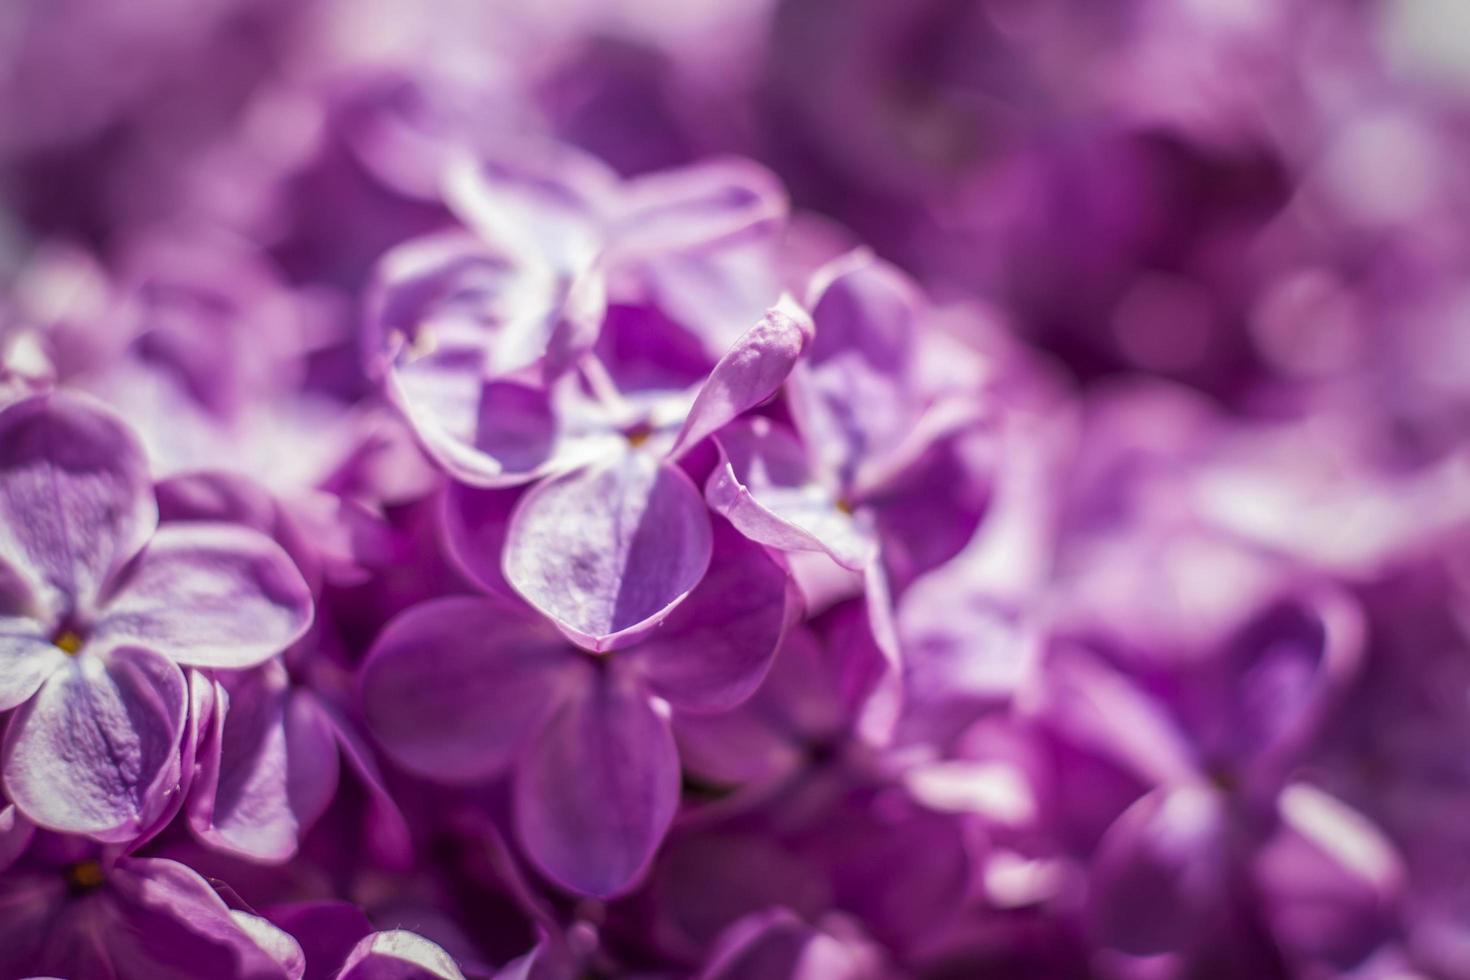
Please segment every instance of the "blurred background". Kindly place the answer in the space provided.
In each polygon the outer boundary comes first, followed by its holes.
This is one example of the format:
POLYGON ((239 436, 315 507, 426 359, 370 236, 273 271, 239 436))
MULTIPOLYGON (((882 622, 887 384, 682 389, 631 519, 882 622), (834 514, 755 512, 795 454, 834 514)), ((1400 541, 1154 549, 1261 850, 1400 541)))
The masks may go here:
MULTIPOLYGON (((907 679, 934 713, 905 723, 924 764, 897 777, 915 810, 867 808, 829 837, 838 906, 864 909, 864 927, 925 977, 1078 976, 1094 942, 1151 951, 1189 947, 1196 922, 1223 923, 1184 972, 1115 971, 1116 976, 1470 977, 1470 137, 1470 3, 1459 0, 234 0, 9 0, 0 6, 0 346, 7 373, 75 373, 133 341, 139 316, 151 319, 146 359, 203 365, 191 398, 218 415, 272 387, 287 360, 293 389, 343 406, 372 397, 356 344, 363 291, 385 249, 454 222, 439 196, 443 162, 464 147, 500 154, 552 136, 635 176, 725 154, 756 158, 785 183, 793 209, 786 260, 801 270, 860 242, 916 277, 955 330, 986 351, 1024 351, 1032 416, 1005 445, 1002 527, 967 554, 962 578, 992 604, 959 626, 1004 644, 1035 605, 1082 607, 1131 652, 1106 669, 1052 657, 1027 721, 1008 714, 1012 679, 942 662, 907 679), (1327 583, 1362 617, 1363 663, 1331 681, 1341 709, 1290 746, 1295 782, 1264 807, 1296 835, 1255 837, 1255 819, 1170 797, 1097 745, 1151 741, 1071 713, 1070 691, 1090 691, 1128 727, 1134 687, 1220 738, 1239 716, 1289 727, 1302 679, 1285 667, 1218 712, 1199 705, 1237 690, 1189 657, 1214 643, 1261 609, 1256 564, 1263 554, 1293 582, 1327 583), (1072 918, 1082 872, 1105 873, 1129 832, 1172 845, 1171 825, 1252 884, 1225 909, 1186 887, 1179 932, 1155 936, 1124 912, 1079 940, 1072 918), (231 347, 165 328, 171 318, 249 326, 231 347), (960 904, 960 891, 986 909, 936 936, 924 930, 960 904), (968 846, 980 885, 949 880, 968 846), (34 366, 37 329, 60 341, 34 366)), ((743 897, 753 868, 831 857, 809 842, 774 857, 758 833, 701 839, 698 830, 673 842, 654 877, 743 897)), ((696 892, 670 895, 677 940, 699 952, 738 914, 696 892)), ((415 469, 387 451, 377 490, 394 505, 426 494, 415 469)), ((1117 886, 1122 907, 1150 910, 1168 875, 1152 865, 1117 886)), ((311 484, 289 447, 265 440, 272 482, 311 484)), ((177 429, 175 458, 207 459, 210 439, 177 429)), ((1218 770, 1206 782, 1235 806, 1242 776, 1218 770)))

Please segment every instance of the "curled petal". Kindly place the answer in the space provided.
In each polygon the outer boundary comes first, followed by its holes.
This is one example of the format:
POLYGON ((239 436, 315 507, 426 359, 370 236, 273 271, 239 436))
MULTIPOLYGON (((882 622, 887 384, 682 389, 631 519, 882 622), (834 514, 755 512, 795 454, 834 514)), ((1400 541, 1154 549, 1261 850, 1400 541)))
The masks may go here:
POLYGON ((183 664, 207 668, 241 668, 260 664, 301 637, 312 623, 313 607, 310 592, 295 564, 275 542, 256 531, 234 525, 184 524, 163 526, 143 554, 127 570, 107 604, 90 641, 105 647, 125 643, 144 644, 183 664))
POLYGON ((858 571, 870 563, 877 550, 873 534, 856 515, 846 512, 827 488, 818 483, 808 467, 805 450, 792 433, 761 417, 729 424, 717 438, 722 458, 705 486, 707 503, 750 539, 785 551, 824 551, 842 566, 858 571))
POLYGON ((514 794, 516 825, 530 858, 552 879, 577 892, 602 897, 614 896, 630 887, 645 870, 667 830, 677 806, 679 793, 679 763, 668 721, 653 708, 644 692, 612 669, 590 670, 580 693, 569 699, 529 750, 517 770, 514 794))
POLYGON ((504 770, 554 707, 569 659, 565 641, 531 612, 509 602, 456 596, 423 603, 399 615, 384 628, 363 665, 359 681, 368 729, 396 762, 417 774, 448 782, 477 782, 504 770))
POLYGON ((368 325, 371 351, 388 358, 387 370, 412 360, 412 351, 437 345, 441 332, 461 344, 482 350, 485 377, 508 377, 542 365, 550 375, 559 374, 595 341, 605 305, 600 277, 591 270, 572 278, 540 258, 496 249, 461 231, 415 240, 390 251, 379 263, 377 278, 369 300, 368 325))
POLYGON ((165 859, 130 858, 119 861, 106 877, 117 926, 101 930, 109 959, 119 977, 153 977, 169 980, 208 976, 244 980, 300 980, 301 952, 291 939, 260 920, 243 920, 231 911, 203 878, 182 864, 165 859))
POLYGON ((742 159, 708 160, 692 166, 651 174, 629 181, 621 190, 614 230, 620 255, 630 256, 717 247, 738 239, 766 233, 780 226, 790 207, 778 177, 758 165, 742 159))
POLYGON ((801 356, 811 337, 811 322, 804 312, 790 301, 768 311, 763 319, 744 334, 716 364, 697 396, 670 452, 671 457, 678 455, 775 394, 801 356))
POLYGON ((201 750, 200 771, 189 807, 190 825, 199 838, 214 847, 259 861, 284 861, 295 853, 300 838, 324 811, 337 787, 339 759, 333 730, 308 693, 292 691, 283 665, 273 660, 251 671, 221 675, 213 723, 201 750))
POLYGON ((504 557, 505 578, 531 604, 553 619, 571 640, 589 649, 606 650, 626 644, 666 616, 699 582, 708 567, 711 550, 710 519, 698 492, 683 471, 642 452, 628 451, 609 463, 589 467, 537 486, 524 496, 511 519, 504 557))
POLYGON ((451 956, 435 943, 407 930, 391 930, 371 934, 357 943, 336 975, 336 980, 463 980, 463 975, 451 956))
POLYGON ((441 502, 441 523, 446 550, 462 572, 481 589, 503 596, 512 596, 515 592, 506 581, 502 570, 505 545, 511 515, 521 495, 519 489, 474 487, 455 482, 445 488, 441 502))
POLYGON ((277 906, 264 910, 266 918, 291 935, 299 942, 305 955, 306 967, 303 980, 330 980, 360 940, 372 934, 374 930, 365 913, 356 905, 348 902, 326 900, 277 906))
POLYGON ((158 522, 143 449, 130 428, 109 411, 72 395, 46 394, 12 404, 0 412, 0 563, 14 570, 35 574, 57 612, 67 612, 79 604, 86 613, 109 577, 145 545, 158 522))
POLYGON ((708 573, 690 595, 637 650, 651 688, 681 711, 726 711, 748 698, 764 679, 790 622, 800 613, 800 602, 788 573, 765 550, 722 521, 715 525, 713 555, 708 573))
POLYGON ((52 675, 33 699, 20 708, 7 730, 4 746, 4 768, 6 791, 24 814, 36 824, 56 831, 85 834, 104 841, 128 841, 144 830, 178 790, 181 764, 179 754, 188 698, 186 681, 179 668, 155 652, 123 647, 103 657, 84 652, 52 675))

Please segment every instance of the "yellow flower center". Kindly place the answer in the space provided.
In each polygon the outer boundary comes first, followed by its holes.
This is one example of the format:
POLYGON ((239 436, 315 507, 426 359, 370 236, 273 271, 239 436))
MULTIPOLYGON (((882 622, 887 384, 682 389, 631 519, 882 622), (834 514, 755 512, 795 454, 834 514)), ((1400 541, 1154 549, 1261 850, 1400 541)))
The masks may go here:
POLYGON ((98 888, 103 884, 104 876, 100 863, 94 859, 88 859, 72 865, 66 870, 66 879, 69 886, 76 891, 88 891, 98 888))
POLYGON ((76 632, 69 629, 64 629, 54 637, 53 644, 68 654, 74 656, 79 652, 83 644, 83 638, 76 632))

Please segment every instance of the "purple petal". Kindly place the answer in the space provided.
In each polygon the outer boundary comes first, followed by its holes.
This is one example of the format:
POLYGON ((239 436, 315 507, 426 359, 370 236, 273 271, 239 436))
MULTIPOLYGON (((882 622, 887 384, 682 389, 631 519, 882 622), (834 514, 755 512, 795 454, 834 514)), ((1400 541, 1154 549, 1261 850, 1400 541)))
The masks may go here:
POLYGON ((858 571, 870 563, 877 549, 871 530, 852 514, 844 512, 831 492, 816 481, 808 466, 805 449, 790 432, 760 417, 729 424, 717 438, 722 458, 706 485, 706 499, 711 507, 729 519, 744 535, 776 549, 791 551, 824 551, 842 566, 858 571))
POLYGON ((518 768, 514 791, 516 824, 525 849, 541 870, 566 888, 605 898, 627 890, 648 866, 674 815, 679 797, 679 763, 668 721, 654 710, 645 693, 611 667, 590 670, 583 689, 565 704, 530 748, 518 768))
POLYGON ((503 558, 510 517, 521 495, 520 489, 480 488, 451 482, 444 491, 440 512, 446 549, 458 568, 481 589, 503 596, 514 596, 514 591, 503 576, 503 558))
POLYGON ((799 614, 800 603, 787 572, 760 546, 737 532, 727 522, 716 522, 711 565, 702 582, 659 628, 636 648, 652 690, 683 711, 726 711, 748 698, 766 676, 789 622, 799 614))
POLYGON ((66 653, 52 642, 39 622, 28 618, 0 615, 0 711, 9 710, 27 701, 51 674, 62 667, 68 660, 66 653))
POLYGON ((710 519, 700 495, 683 471, 639 451, 628 451, 614 461, 590 467, 539 485, 527 493, 511 518, 504 559, 506 579, 534 606, 553 619, 568 637, 591 650, 607 650, 626 643, 668 614, 702 578, 709 564, 711 548, 710 519))
POLYGON ((301 945, 305 958, 304 980, 331 980, 359 941, 373 933, 373 927, 364 912, 357 905, 341 901, 318 901, 279 906, 265 910, 266 917, 276 925, 294 936, 301 945))
POLYGON ((336 980, 463 980, 463 975, 451 956, 435 943, 406 929, 373 933, 357 943, 336 975, 336 980))
POLYGON ((595 341, 605 306, 599 276, 590 275, 572 279, 541 259, 498 250, 465 233, 454 231, 412 241, 396 248, 381 258, 368 304, 369 347, 397 364, 415 348, 423 350, 444 343, 482 350, 485 377, 509 377, 543 364, 551 374, 559 373, 595 341))
POLYGON ((12 803, 0 808, 0 874, 8 869, 24 852, 29 845, 34 835, 34 826, 22 816, 12 803))
POLYGON ((85 834, 107 841, 126 841, 139 834, 166 805, 180 782, 180 739, 184 730, 188 693, 183 673, 164 657, 147 650, 123 648, 102 656, 85 652, 54 673, 33 699, 21 707, 10 723, 4 743, 4 770, 7 793, 24 814, 38 825, 58 831, 85 834))
POLYGON ((597 159, 567 147, 538 145, 522 152, 520 159, 457 160, 447 171, 444 190, 447 204, 460 220, 492 244, 542 257, 562 268, 577 268, 589 260, 603 245, 602 216, 617 189, 618 178, 597 159))
POLYGON ((312 621, 313 609, 310 591, 293 562, 275 542, 256 531, 234 525, 182 524, 162 527, 139 559, 128 568, 115 594, 109 600, 90 642, 105 646, 134 642, 156 649, 182 664, 207 668, 241 668, 256 665, 278 653, 305 633, 312 621))
POLYGON ((40 972, 47 964, 40 962, 43 948, 58 916, 65 907, 68 898, 64 877, 53 873, 30 873, 19 872, 0 876, 0 977, 31 977, 40 972))
POLYGON ((744 334, 716 364, 697 396, 669 454, 675 457, 775 394, 801 356, 811 338, 811 321, 800 308, 789 302, 767 312, 766 316, 744 334))
POLYGON ((1224 813, 1212 791, 1193 785, 1152 792, 1123 813, 1099 842, 1088 897, 1088 913, 1103 944, 1137 956, 1184 950, 1201 929, 1207 928, 1222 905, 1226 888, 1224 813))
POLYGON ((861 249, 837 259, 816 273, 810 307, 815 328, 808 369, 792 382, 793 410, 803 436, 813 449, 823 473, 845 488, 853 482, 862 461, 889 452, 901 442, 914 423, 916 406, 906 382, 921 301, 917 288, 895 269, 861 249))
POLYGON ((201 770, 189 807, 190 825, 201 840, 214 847, 258 861, 285 861, 295 853, 300 839, 327 807, 338 781, 338 757, 335 736, 310 695, 292 691, 284 667, 275 660, 253 670, 221 675, 213 725, 201 753, 201 770))
POLYGON ((0 412, 0 563, 23 573, 35 574, 52 594, 49 601, 55 612, 69 612, 79 602, 86 612, 109 577, 144 546, 158 521, 144 453, 131 429, 108 411, 72 395, 50 394, 11 404, 0 412))
POLYGON ((415 773, 447 782, 478 782, 504 769, 553 709, 568 661, 566 641, 539 618, 508 601, 459 597, 433 600, 411 608, 391 621, 379 636, 360 672, 363 711, 370 731, 395 761, 415 773))
POLYGON ((790 208, 779 179, 760 166, 742 159, 724 159, 642 176, 623 185, 615 232, 620 254, 637 255, 717 246, 731 240, 764 234, 780 226, 790 208))
POLYGON ((107 886, 115 900, 116 928, 106 929, 104 941, 111 960, 121 977, 156 977, 162 980, 209 977, 273 980, 300 977, 299 949, 289 965, 280 962, 280 936, 269 935, 264 949, 253 928, 245 928, 203 878, 182 864, 162 859, 132 858, 119 861, 107 876, 107 886))
POLYGON ((721 935, 706 967, 698 975, 698 980, 864 980, 878 975, 876 962, 862 950, 807 925, 785 908, 746 916, 735 923, 721 935))
POLYGON ((353 726, 326 704, 319 702, 318 707, 331 724, 342 756, 367 793, 368 802, 364 820, 366 826, 364 836, 373 857, 385 867, 406 868, 412 863, 412 844, 409 829, 403 814, 387 789, 381 772, 368 746, 353 726))

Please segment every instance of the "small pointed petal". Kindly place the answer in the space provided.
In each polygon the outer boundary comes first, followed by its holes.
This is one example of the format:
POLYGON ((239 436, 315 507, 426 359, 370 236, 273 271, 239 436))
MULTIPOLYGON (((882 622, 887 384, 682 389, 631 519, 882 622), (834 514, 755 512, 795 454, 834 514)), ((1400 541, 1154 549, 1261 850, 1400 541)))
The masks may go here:
POLYGON ((800 614, 800 602, 787 572, 762 547, 739 533, 725 521, 715 524, 713 555, 708 573, 692 593, 636 651, 652 690, 683 711, 719 712, 729 710, 749 697, 764 679, 789 624, 800 614))
POLYGON ((15 803, 32 822, 55 831, 84 834, 106 841, 128 841, 145 829, 177 790, 180 777, 180 739, 185 727, 188 688, 180 668, 152 651, 124 648, 101 657, 89 653, 70 659, 12 719, 4 741, 5 788, 15 803))
POLYGON ((805 450, 792 433, 760 417, 729 424, 717 437, 722 459, 706 483, 705 496, 711 508, 722 514, 746 536, 774 548, 787 551, 825 551, 841 566, 858 571, 868 565, 877 551, 873 533, 857 516, 843 511, 829 489, 818 483, 808 466, 805 450))
POLYGON ((794 302, 787 301, 769 311, 761 321, 746 332, 717 363, 697 395, 689 414, 669 453, 670 457, 677 456, 775 394, 798 361, 811 338, 811 320, 794 302))
POLYGON ((699 494, 683 471, 639 451, 629 451, 607 463, 589 467, 534 487, 521 501, 511 519, 505 553, 505 577, 527 601, 551 618, 571 640, 589 649, 606 650, 625 645, 663 619, 697 585, 708 567, 711 550, 710 518, 699 494))
POLYGON ((157 516, 143 448, 129 427, 109 411, 73 395, 45 394, 14 403, 0 411, 0 565, 35 575, 54 612, 68 612, 79 603, 86 613, 107 579, 144 546, 156 526, 157 516))
POLYGON ((668 829, 679 800, 679 763, 668 720, 654 710, 645 693, 612 668, 588 670, 583 689, 565 704, 530 749, 518 768, 514 789, 516 824, 525 848, 538 867, 552 879, 575 892, 606 898, 627 890, 644 872, 668 829))
POLYGON ((431 600, 399 614, 380 634, 361 669, 360 684, 364 714, 371 733, 395 761, 416 774, 446 782, 471 783, 484 780, 506 768, 555 707, 570 656, 564 639, 528 610, 506 601, 464 597, 431 600))
POLYGON ((129 642, 144 645, 186 665, 208 668, 245 668, 264 662, 302 636, 310 625, 314 614, 310 591, 295 565, 277 543, 256 531, 234 525, 180 524, 162 527, 139 559, 128 568, 115 594, 111 596, 88 644, 105 648, 129 642))

